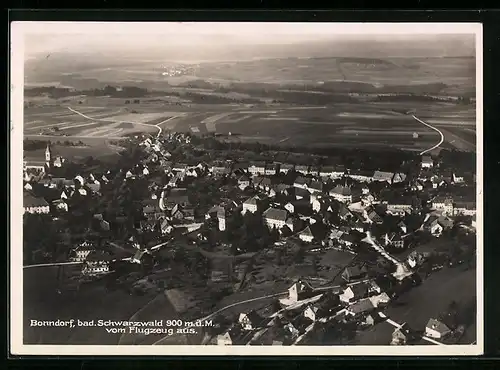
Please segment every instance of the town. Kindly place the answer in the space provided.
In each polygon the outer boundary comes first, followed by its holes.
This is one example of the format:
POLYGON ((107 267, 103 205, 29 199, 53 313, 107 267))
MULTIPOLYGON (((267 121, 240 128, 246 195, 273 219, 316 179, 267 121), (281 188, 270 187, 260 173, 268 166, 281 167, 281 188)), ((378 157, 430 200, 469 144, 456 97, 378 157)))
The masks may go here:
MULTIPOLYGON (((400 312, 410 312, 413 303, 404 298, 433 284, 439 285, 438 273, 462 274, 475 270, 476 246, 476 182, 474 153, 444 150, 435 155, 406 152, 384 154, 362 149, 350 152, 315 153, 255 144, 238 144, 212 134, 165 132, 158 135, 134 135, 115 144, 124 147, 115 163, 107 163, 91 157, 81 161, 71 161, 55 153, 50 142, 45 143, 45 159, 24 162, 24 269, 59 265, 60 277, 53 287, 59 294, 76 296, 90 284, 103 284, 108 291, 123 289, 133 296, 166 294, 178 314, 187 320, 210 319, 215 324, 204 329, 197 344, 232 345, 434 344, 441 345, 461 343, 474 322, 476 307, 444 297, 432 312, 433 302, 419 295, 428 312, 413 307, 414 324, 400 312), (387 336, 372 334, 384 326, 387 336)), ((164 338, 159 335, 152 344, 161 344, 164 338)))

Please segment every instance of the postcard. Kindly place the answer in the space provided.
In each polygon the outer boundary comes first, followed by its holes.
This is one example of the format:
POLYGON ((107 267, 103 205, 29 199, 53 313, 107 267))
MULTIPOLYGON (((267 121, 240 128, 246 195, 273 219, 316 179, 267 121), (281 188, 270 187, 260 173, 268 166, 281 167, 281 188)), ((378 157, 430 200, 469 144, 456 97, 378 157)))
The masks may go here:
POLYGON ((159 23, 81 22, 15 22, 11 24, 11 123, 10 339, 12 355, 363 355, 477 355, 483 353, 482 56, 482 25, 471 23, 243 23, 163 22, 159 23))

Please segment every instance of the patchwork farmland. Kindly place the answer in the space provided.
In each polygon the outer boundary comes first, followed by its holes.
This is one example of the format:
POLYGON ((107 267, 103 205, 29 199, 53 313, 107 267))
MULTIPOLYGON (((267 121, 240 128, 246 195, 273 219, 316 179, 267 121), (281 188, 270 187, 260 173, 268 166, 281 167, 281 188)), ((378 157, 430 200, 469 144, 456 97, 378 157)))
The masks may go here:
POLYGON ((393 103, 355 104, 344 103, 326 107, 319 106, 269 105, 250 106, 241 104, 194 105, 172 108, 159 103, 144 104, 131 107, 117 100, 107 107, 97 106, 98 100, 94 99, 88 104, 45 106, 25 109, 25 119, 24 130, 25 136, 63 136, 83 138, 120 138, 133 133, 145 132, 155 134, 159 129, 189 132, 196 134, 214 133, 231 136, 230 140, 243 141, 258 141, 264 143, 280 143, 288 145, 304 145, 321 147, 334 145, 339 146, 391 147, 408 150, 421 151, 430 148, 440 141, 439 133, 411 118, 413 114, 442 131, 446 138, 439 148, 456 148, 462 150, 475 150, 475 112, 470 108, 448 103, 416 104, 397 104, 393 103))

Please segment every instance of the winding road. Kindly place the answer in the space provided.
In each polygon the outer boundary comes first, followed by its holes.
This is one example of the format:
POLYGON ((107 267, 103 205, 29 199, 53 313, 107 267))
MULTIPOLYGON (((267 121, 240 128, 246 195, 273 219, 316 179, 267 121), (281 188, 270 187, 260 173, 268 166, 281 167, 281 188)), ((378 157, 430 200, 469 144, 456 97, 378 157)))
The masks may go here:
POLYGON ((418 122, 428 127, 437 132, 440 136, 440 140, 437 144, 430 148, 421 152, 420 155, 422 155, 435 149, 439 147, 444 141, 444 136, 442 132, 440 130, 433 126, 423 121, 414 115, 411 116, 418 122))
POLYGON ((137 122, 125 121, 108 119, 104 118, 93 118, 70 107, 67 107, 70 111, 81 116, 82 117, 90 120, 103 122, 112 123, 127 123, 134 124, 151 127, 156 127, 158 130, 157 137, 158 137, 162 134, 162 129, 159 125, 165 122, 167 121, 165 121, 161 122, 155 125, 151 125, 143 123, 137 122))

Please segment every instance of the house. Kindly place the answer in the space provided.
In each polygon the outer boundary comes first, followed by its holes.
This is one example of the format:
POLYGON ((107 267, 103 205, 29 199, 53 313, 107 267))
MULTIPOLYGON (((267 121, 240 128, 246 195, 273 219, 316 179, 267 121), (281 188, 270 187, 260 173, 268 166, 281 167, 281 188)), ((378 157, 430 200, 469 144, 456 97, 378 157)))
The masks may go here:
POLYGON ((113 258, 107 254, 103 252, 92 252, 87 256, 82 272, 84 275, 93 276, 109 273, 110 269, 110 263, 113 258))
POLYGON ((146 250, 137 250, 130 261, 132 263, 141 264, 144 256, 147 252, 146 250))
POLYGON ((311 286, 304 282, 299 280, 292 285, 288 290, 288 298, 284 300, 280 300, 280 302, 285 303, 291 304, 314 296, 314 292, 311 286))
POLYGON ((309 173, 309 166, 307 165, 296 165, 295 167, 295 171, 304 175, 310 174, 309 173))
POLYGON ((312 180, 313 179, 301 176, 298 176, 294 181, 293 186, 294 184, 294 187, 302 189, 307 189, 312 180))
POLYGON ((452 179, 453 183, 457 184, 464 183, 464 176, 462 175, 460 175, 454 172, 452 175, 452 179))
POLYGON ((224 333, 217 336, 217 345, 239 345, 244 344, 241 340, 243 336, 243 331, 240 325, 237 324, 232 326, 229 330, 224 333))
POLYGON ((371 224, 383 224, 383 220, 379 214, 371 207, 369 207, 364 210, 363 214, 366 219, 367 222, 371 224))
POLYGON ((81 272, 85 275, 90 276, 94 276, 102 274, 105 274, 109 272, 109 262, 107 261, 92 261, 87 260, 85 263, 84 267, 81 272))
POLYGON ((348 174, 348 176, 354 180, 362 182, 371 182, 373 179, 373 172, 365 170, 350 170, 348 174))
POLYGON ((389 200, 385 200, 384 202, 386 206, 386 211, 391 214, 398 215, 403 215, 412 213, 415 207, 414 205, 417 203, 412 197, 398 196, 392 196, 389 200))
POLYGON ((453 208, 453 215, 456 216, 461 215, 468 216, 472 216, 476 215, 476 202, 472 201, 473 202, 467 201, 458 201, 454 203, 453 208))
POLYGON ((159 202, 159 206, 162 211, 168 210, 172 210, 175 205, 177 205, 184 207, 190 204, 186 188, 177 188, 175 189, 171 189, 167 196, 167 191, 163 191, 160 198, 159 202))
POLYGON ((425 329, 425 335, 431 338, 439 339, 443 339, 451 333, 451 329, 449 328, 443 323, 433 318, 431 318, 428 322, 425 329))
POLYGON ((286 210, 279 209, 271 207, 269 207, 263 214, 263 216, 264 220, 269 228, 273 228, 280 229, 285 225, 287 218, 288 215, 286 210))
POLYGON ((314 322, 315 320, 316 322, 318 318, 319 319, 318 313, 319 309, 319 307, 317 306, 308 305, 304 311, 303 313, 304 317, 308 318, 309 319, 314 322))
POLYGON ((318 222, 316 222, 316 223, 308 225, 306 228, 299 233, 299 237, 301 240, 305 242, 310 243, 314 241, 319 242, 321 241, 325 238, 326 234, 326 230, 327 232, 325 225, 318 222))
POLYGON ((403 323, 400 327, 398 327, 393 331, 391 345, 405 345, 414 340, 415 338, 415 334, 414 332, 407 323, 403 323))
POLYGON ((165 216, 165 214, 161 209, 158 204, 147 204, 143 206, 143 214, 146 218, 151 219, 157 219, 157 220, 164 216, 165 216))
MULTIPOLYGON (((341 275, 344 280, 348 282, 349 282, 360 279, 366 276, 366 267, 362 266, 363 267, 356 265, 354 266, 346 267, 342 273, 341 275)), ((343 234, 342 237, 346 235, 350 235, 348 234, 343 234)))
POLYGON ((337 207, 337 203, 332 199, 328 197, 317 197, 316 199, 312 201, 312 209, 313 211, 318 213, 323 212, 334 212, 334 211, 337 207))
POLYGON ((49 203, 43 198, 37 197, 31 193, 24 191, 23 194, 23 205, 24 213, 39 214, 48 214, 50 211, 49 203))
POLYGON ((453 226, 453 221, 448 218, 444 216, 439 217, 435 216, 431 216, 427 221, 427 226, 432 235, 436 236, 440 236, 441 235, 443 231, 451 229, 453 226))
POLYGON ((371 300, 374 307, 386 306, 390 301, 391 299, 388 294, 384 292, 382 293, 379 292, 380 294, 369 297, 370 301, 371 300))
POLYGON ((160 227, 161 232, 163 235, 168 234, 169 234, 173 231, 173 227, 170 221, 166 219, 164 219, 161 224, 160 227))
POLYGON ((263 176, 257 175, 253 177, 252 178, 251 183, 254 189, 259 189, 261 188, 260 185, 264 178, 263 176))
POLYGON ((293 192, 295 196, 295 199, 300 200, 305 200, 309 201, 310 199, 311 193, 307 190, 303 188, 294 187, 294 191, 293 192))
POLYGON ((392 179, 392 184, 396 184, 404 182, 407 178, 407 175, 403 173, 395 173, 392 179))
POLYGON ((319 169, 319 176, 322 177, 329 177, 331 178, 335 176, 336 171, 334 166, 321 166, 319 169))
POLYGON ((334 188, 329 192, 330 196, 337 200, 337 201, 348 204, 353 203, 359 202, 361 197, 361 192, 356 189, 348 187, 349 186, 337 186, 334 188))
POLYGON ((346 308, 346 315, 352 316, 355 317, 374 311, 375 309, 370 299, 366 298, 358 301, 350 305, 346 308))
POLYGON ((279 173, 279 165, 276 163, 267 163, 265 167, 265 169, 264 174, 267 176, 273 176, 279 173))
POLYGON ((382 321, 383 319, 376 313, 371 313, 373 314, 368 314, 365 318, 363 324, 369 326, 373 326, 382 321))
POLYGON ((261 196, 257 195, 247 199, 243 204, 241 213, 244 214, 247 212, 254 213, 259 212, 263 205, 264 205, 265 201, 261 196))
POLYGON ((322 181, 313 181, 309 184, 308 188, 309 192, 314 193, 322 193, 325 189, 325 183, 322 181))
POLYGON ((343 232, 338 241, 339 241, 339 244, 349 247, 353 246, 354 245, 359 242, 360 242, 360 238, 353 234, 349 233, 343 232))
POLYGON ((280 232, 282 232, 282 236, 287 233, 287 227, 289 230, 289 235, 292 235, 292 233, 302 228, 303 226, 303 221, 299 218, 298 217, 291 215, 293 216, 288 217, 285 224, 286 228, 281 229, 280 232))
POLYGON ((216 162, 210 167, 209 172, 214 176, 225 176, 231 173, 231 164, 227 162, 216 162))
POLYGON ((265 325, 267 319, 261 316, 255 311, 251 311, 247 313, 240 313, 239 317, 238 322, 241 326, 243 330, 254 330, 265 325))
POLYGON ((75 262, 81 262, 85 261, 88 256, 93 252, 95 251, 95 248, 91 243, 87 242, 83 242, 74 249, 71 254, 72 256, 70 259, 75 262))
POLYGON ((391 184, 395 175, 393 172, 375 171, 373 175, 373 181, 382 182, 386 182, 390 184, 391 184))
POLYGON ((347 287, 339 296, 340 301, 346 303, 354 302, 364 298, 368 297, 370 293, 370 285, 366 283, 358 283, 360 284, 355 284, 347 287))
POLYGON ((400 234, 401 233, 392 232, 390 233, 386 233, 383 238, 385 247, 386 246, 390 246, 392 247, 401 249, 405 247, 405 237, 400 234))
POLYGON ((423 156, 421 162, 421 168, 432 168, 434 165, 434 163, 431 157, 429 156, 423 156))
POLYGON ((242 191, 250 186, 250 180, 248 176, 244 174, 240 176, 237 181, 238 182, 238 186, 242 191))
POLYGON ((294 165, 292 164, 285 163, 281 163, 279 166, 279 172, 283 174, 287 174, 289 172, 294 170, 294 165))
POLYGON ((248 171, 252 176, 263 175, 265 174, 266 167, 266 163, 264 162, 254 162, 248 167, 248 171))
POLYGON ((338 214, 340 218, 341 219, 345 221, 354 218, 354 215, 345 204, 341 203, 340 202, 339 207, 338 214))
POLYGON ((439 211, 442 211, 443 214, 452 215, 453 215, 453 207, 454 209, 453 199, 449 197, 445 197, 439 196, 432 200, 432 209, 439 211))
POLYGON ((68 206, 67 202, 64 202, 66 201, 59 199, 57 199, 52 202, 56 210, 61 211, 68 212, 69 207, 68 206))

